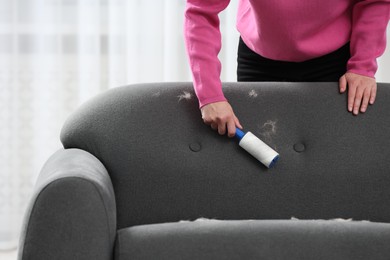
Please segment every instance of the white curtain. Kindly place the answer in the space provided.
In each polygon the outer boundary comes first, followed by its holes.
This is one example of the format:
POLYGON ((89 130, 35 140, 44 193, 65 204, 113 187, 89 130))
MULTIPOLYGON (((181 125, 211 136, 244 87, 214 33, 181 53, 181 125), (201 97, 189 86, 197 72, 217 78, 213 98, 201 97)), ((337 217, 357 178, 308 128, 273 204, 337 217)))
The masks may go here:
POLYGON ((0 249, 16 247, 21 219, 31 194, 33 185, 42 166, 49 156, 60 147, 59 134, 62 125, 67 116, 84 101, 106 89, 138 82, 177 81, 190 81, 182 36, 184 0, 5 0, 0 0, 0 189, 0 249))
MULTIPOLYGON (((22 217, 36 178, 43 164, 51 154, 61 147, 59 140, 59 132, 66 117, 83 102, 96 94, 109 88, 141 82, 191 81, 183 40, 183 15, 185 0, 0 0, 0 246, 0 250, 16 247, 22 217)), ((238 34, 235 29, 235 20, 237 0, 233 0, 227 10, 221 14, 221 28, 223 35, 223 48, 220 54, 223 66, 222 81, 236 81, 236 54, 238 39, 238 34)), ((387 53, 381 60, 383 65, 378 73, 378 80, 390 81, 387 71, 390 67, 390 58, 387 53)))

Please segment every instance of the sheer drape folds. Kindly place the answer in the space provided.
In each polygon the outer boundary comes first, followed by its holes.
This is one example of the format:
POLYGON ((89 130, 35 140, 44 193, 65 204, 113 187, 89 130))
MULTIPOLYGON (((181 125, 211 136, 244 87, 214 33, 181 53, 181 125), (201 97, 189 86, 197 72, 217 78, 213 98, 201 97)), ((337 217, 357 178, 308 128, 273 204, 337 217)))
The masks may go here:
POLYGON ((20 224, 23 213, 37 175, 46 159, 61 146, 59 142, 59 131, 66 117, 82 102, 105 89, 138 82, 177 81, 190 81, 183 42, 182 29, 185 0, 144 0, 140 1, 128 0, 0 0, 0 170, 0 250, 16 247, 20 224))

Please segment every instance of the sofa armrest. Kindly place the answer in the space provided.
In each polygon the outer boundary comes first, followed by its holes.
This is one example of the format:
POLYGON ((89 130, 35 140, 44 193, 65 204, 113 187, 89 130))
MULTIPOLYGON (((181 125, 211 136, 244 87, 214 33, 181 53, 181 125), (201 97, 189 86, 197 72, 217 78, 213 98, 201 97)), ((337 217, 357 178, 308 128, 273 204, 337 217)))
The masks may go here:
POLYGON ((18 259, 112 259, 116 232, 116 210, 115 197, 112 184, 106 169, 100 161, 89 153, 79 149, 61 149, 51 156, 44 166, 38 178, 33 195, 26 212, 20 239, 18 259))

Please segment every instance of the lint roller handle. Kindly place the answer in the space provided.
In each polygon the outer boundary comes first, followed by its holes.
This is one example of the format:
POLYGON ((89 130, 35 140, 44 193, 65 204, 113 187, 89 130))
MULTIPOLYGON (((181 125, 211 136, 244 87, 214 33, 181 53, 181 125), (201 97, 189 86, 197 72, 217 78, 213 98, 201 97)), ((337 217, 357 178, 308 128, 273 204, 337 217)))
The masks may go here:
POLYGON ((276 163, 279 158, 279 154, 274 150, 253 134, 250 132, 243 132, 241 129, 237 128, 236 129, 235 137, 239 140, 239 145, 268 168, 272 168, 276 163))

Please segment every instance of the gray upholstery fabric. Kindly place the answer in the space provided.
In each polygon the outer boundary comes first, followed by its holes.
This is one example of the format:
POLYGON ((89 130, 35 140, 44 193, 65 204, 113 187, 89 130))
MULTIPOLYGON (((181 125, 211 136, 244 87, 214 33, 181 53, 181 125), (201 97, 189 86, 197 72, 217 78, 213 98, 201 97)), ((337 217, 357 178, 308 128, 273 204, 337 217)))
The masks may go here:
POLYGON ((115 259, 390 259, 390 159, 390 84, 378 84, 378 100, 364 115, 354 116, 346 111, 346 95, 338 94, 338 83, 228 83, 224 84, 224 91, 245 129, 252 132, 279 152, 281 157, 275 168, 268 169, 239 147, 236 140, 221 136, 203 124, 191 83, 142 84, 112 89, 87 102, 70 116, 62 129, 61 138, 65 150, 60 150, 49 159, 42 171, 27 214, 21 238, 19 259, 109 259, 113 257, 114 241, 118 228, 115 259), (305 221, 305 219, 329 219, 333 218, 351 218, 370 222, 305 221), (182 220, 194 220, 200 217, 222 219, 226 221, 183 222, 173 223, 182 220), (300 221, 285 220, 296 216, 300 221))
POLYGON ((105 168, 95 157, 84 151, 76 149, 62 150, 55 153, 44 166, 38 179, 33 197, 26 213, 24 225, 19 246, 18 259, 39 260, 68 259, 113 259, 113 249, 116 233, 116 212, 115 199, 112 184, 105 168))
POLYGON ((280 220, 233 221, 212 221, 189 222, 148 225, 133 227, 119 230, 116 245, 116 259, 120 260, 137 259, 135 260, 157 259, 161 260, 190 259, 215 260, 219 259, 230 260, 252 260, 310 260, 314 259, 319 260, 388 260, 390 255, 390 224, 380 223, 354 222, 320 221, 280 220))
POLYGON ((303 219, 349 218, 382 222, 390 222, 390 89, 389 84, 378 84, 377 102, 363 115, 355 116, 347 112, 346 95, 339 95, 337 83, 266 83, 224 83, 224 91, 245 129, 252 132, 277 150, 281 157, 275 168, 268 170, 238 146, 235 140, 220 136, 202 122, 197 102, 190 83, 143 84, 112 89, 91 100, 75 112, 66 123, 62 131, 61 138, 65 148, 77 148, 85 150, 97 157, 107 168, 114 186, 117 206, 118 227, 123 228, 136 225, 191 220, 201 217, 231 220, 238 219, 288 219, 293 216, 303 219))

